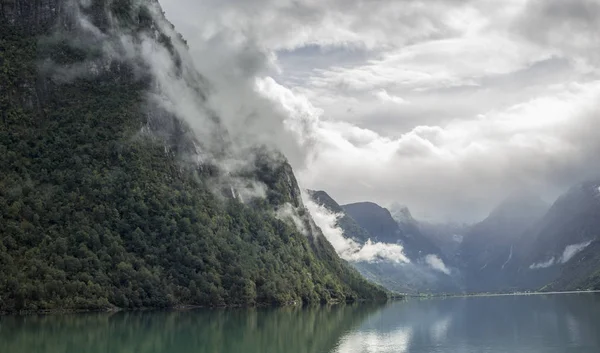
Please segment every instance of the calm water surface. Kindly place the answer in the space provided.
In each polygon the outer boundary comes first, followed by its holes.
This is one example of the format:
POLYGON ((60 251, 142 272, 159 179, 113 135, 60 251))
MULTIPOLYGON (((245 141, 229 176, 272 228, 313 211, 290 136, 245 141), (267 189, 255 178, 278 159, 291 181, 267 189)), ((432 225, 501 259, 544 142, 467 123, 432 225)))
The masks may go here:
POLYGON ((526 353, 579 352, 600 353, 600 294, 570 294, 565 295, 502 296, 419 300, 392 303, 382 306, 367 305, 326 307, 310 309, 229 310, 66 315, 14 317, 0 317, 0 352, 15 353, 157 353, 161 352, 176 353, 259 353, 336 353, 471 352, 475 353, 520 352, 526 353))

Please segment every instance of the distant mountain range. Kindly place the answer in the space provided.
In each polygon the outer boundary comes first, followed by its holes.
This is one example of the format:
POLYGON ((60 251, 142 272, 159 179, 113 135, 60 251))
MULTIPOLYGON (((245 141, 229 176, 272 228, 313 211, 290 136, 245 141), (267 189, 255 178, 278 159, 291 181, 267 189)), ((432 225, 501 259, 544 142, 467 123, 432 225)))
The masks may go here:
POLYGON ((521 250, 529 228, 544 215, 549 206, 536 195, 530 194, 516 194, 510 196, 494 209, 487 218, 471 227, 466 233, 459 249, 459 257, 465 277, 465 285, 468 291, 472 292, 489 291, 501 291, 515 287, 514 281, 515 275, 511 270, 518 261, 521 250))
POLYGON ((583 290, 600 289, 600 180, 577 184, 550 206, 535 194, 525 192, 511 195, 502 202, 482 221, 472 225, 450 224, 436 224, 419 221, 413 218, 408 207, 396 203, 387 209, 371 202, 363 202, 340 206, 323 191, 312 193, 314 199, 333 212, 341 215, 338 225, 351 238, 365 242, 366 237, 374 242, 402 245, 404 253, 411 260, 410 264, 392 264, 382 261, 367 263, 353 263, 356 268, 367 277, 391 289, 409 292, 504 292, 524 290, 583 290))

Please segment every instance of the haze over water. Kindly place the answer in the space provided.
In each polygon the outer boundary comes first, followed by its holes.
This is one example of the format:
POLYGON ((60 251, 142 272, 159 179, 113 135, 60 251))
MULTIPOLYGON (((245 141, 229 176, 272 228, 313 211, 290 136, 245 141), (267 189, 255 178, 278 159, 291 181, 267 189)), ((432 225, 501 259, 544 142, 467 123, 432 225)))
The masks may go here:
POLYGON ((304 309, 293 308, 249 310, 198 310, 178 312, 147 312, 127 313, 0 317, 0 352, 97 353, 123 353, 127 352, 154 353, 248 352, 323 353, 484 352, 492 353, 505 352, 543 353, 562 352, 600 352, 600 294, 569 294, 563 295, 508 296, 412 300, 379 306, 367 305, 323 307, 304 309))

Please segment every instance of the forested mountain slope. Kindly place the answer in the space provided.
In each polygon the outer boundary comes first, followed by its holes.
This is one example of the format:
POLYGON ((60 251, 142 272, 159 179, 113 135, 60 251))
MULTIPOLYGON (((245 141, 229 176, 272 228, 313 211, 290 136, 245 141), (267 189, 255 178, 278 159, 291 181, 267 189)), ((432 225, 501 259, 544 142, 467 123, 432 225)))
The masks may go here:
POLYGON ((305 211, 293 172, 282 155, 257 145, 242 151, 233 148, 217 118, 208 111, 198 111, 211 131, 200 139, 175 110, 170 96, 144 50, 148 48, 170 60, 163 73, 186 90, 195 106, 202 108, 208 86, 187 58, 185 41, 167 23, 156 1, 94 0, 84 7, 78 2, 66 0, 28 2, 1 0, 0 18, 0 254, 0 311, 55 309, 97 309, 115 307, 129 308, 186 305, 242 305, 384 299, 386 292, 363 279, 338 256, 305 211), (238 157, 242 152, 247 163, 235 171, 223 170, 219 161, 238 157))

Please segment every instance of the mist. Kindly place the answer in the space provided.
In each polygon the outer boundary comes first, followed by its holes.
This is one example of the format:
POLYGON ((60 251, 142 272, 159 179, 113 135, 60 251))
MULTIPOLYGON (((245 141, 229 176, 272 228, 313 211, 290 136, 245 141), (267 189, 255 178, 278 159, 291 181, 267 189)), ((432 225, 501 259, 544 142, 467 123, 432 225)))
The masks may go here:
POLYGON ((389 244, 378 242, 373 242, 369 239, 364 244, 360 244, 353 240, 345 236, 343 230, 337 225, 337 221, 342 215, 333 213, 322 206, 317 204, 308 197, 308 195, 304 195, 304 204, 309 211, 316 224, 321 230, 323 234, 332 245, 340 257, 348 261, 355 262, 367 262, 371 263, 376 262, 411 263, 411 261, 404 253, 403 247, 398 244, 389 244))
POLYGON ((559 261, 564 264, 571 260, 575 255, 582 251, 592 243, 592 241, 586 241, 588 242, 577 243, 579 244, 574 244, 566 246, 561 257, 560 257, 559 261))
POLYGON ((451 274, 451 270, 448 268, 440 257, 434 254, 430 254, 425 256, 425 261, 431 268, 444 274, 449 275, 451 274))

